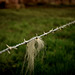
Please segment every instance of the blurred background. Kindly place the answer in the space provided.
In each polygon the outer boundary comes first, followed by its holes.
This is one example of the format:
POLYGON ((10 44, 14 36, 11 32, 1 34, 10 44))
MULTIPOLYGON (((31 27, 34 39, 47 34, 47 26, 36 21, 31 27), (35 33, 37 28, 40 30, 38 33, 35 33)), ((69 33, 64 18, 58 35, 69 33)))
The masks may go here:
MULTIPOLYGON (((35 36, 37 32, 38 35, 43 34, 43 32, 46 32, 53 28, 53 29, 60 26, 75 20, 75 0, 0 0, 0 51, 6 48, 6 44, 10 45, 8 46, 13 46, 17 44, 22 42, 24 38, 27 40, 35 36)), ((60 30, 56 31, 58 32, 52 33, 44 37, 41 38, 45 41, 45 46, 44 48, 39 54, 36 58, 35 60, 34 75, 75 75, 75 24, 72 24, 72 25, 65 28, 65 29, 60 30)), ((26 45, 22 45, 24 46, 19 46, 17 50, 12 50, 10 55, 8 52, 6 52, 2 54, 0 54, 0 75, 21 75, 20 73, 21 71, 24 59, 24 56, 26 52, 26 45)), ((26 69, 27 64, 25 64, 23 75, 25 75, 26 69)))
POLYGON ((22 8, 28 6, 32 6, 43 5, 47 5, 45 6, 50 5, 73 5, 71 6, 75 5, 75 0, 0 0, 0 8, 22 8))

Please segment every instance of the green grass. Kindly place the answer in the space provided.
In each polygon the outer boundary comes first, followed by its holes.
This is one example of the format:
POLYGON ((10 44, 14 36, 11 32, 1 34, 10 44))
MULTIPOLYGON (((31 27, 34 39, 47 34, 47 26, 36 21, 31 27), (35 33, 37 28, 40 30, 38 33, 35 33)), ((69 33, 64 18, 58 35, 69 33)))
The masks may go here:
MULTIPOLYGON (((60 26, 69 22, 75 20, 75 8, 28 8, 26 9, 22 9, 18 10, 14 9, 0 9, 0 50, 2 50, 6 48, 6 44, 10 45, 11 46, 15 45, 23 41, 24 37, 27 40, 31 38, 36 35, 36 32, 39 35, 43 33, 44 31, 46 32, 53 28, 57 28, 55 27, 60 26)), ((38 58, 35 61, 35 67, 34 74, 37 75, 69 75, 73 75, 75 70, 75 24, 74 24, 69 27, 67 27, 60 31, 61 30, 56 31, 58 32, 52 33, 44 37, 43 38, 43 39, 45 42, 44 56, 42 60, 42 56, 38 56, 41 58, 36 57, 38 58)), ((0 55, 0 73, 2 73, 2 75, 8 74, 9 75, 19 75, 21 70, 24 56, 26 48, 27 47, 23 45, 18 48, 18 50, 12 50, 10 55, 6 52, 0 55)), ((43 53, 42 50, 41 53, 43 53)))

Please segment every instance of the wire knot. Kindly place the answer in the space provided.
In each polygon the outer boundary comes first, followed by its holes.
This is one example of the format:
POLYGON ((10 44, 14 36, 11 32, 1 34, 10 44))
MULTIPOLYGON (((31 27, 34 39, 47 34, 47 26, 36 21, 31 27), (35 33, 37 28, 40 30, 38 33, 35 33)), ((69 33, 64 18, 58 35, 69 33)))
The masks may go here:
POLYGON ((12 47, 10 46, 6 44, 6 45, 8 48, 8 50, 7 50, 10 55, 10 50, 14 49, 18 49, 14 47, 12 47))

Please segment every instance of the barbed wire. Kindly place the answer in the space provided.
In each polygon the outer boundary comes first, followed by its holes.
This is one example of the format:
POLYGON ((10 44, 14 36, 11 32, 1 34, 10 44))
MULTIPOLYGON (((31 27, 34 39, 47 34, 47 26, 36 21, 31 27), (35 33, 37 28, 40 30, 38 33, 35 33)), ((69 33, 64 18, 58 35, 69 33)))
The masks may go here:
POLYGON ((37 35, 34 37, 26 41, 24 38, 24 42, 18 44, 14 46, 10 46, 6 44, 7 48, 1 51, 0 50, 0 54, 1 54, 7 51, 10 55, 10 51, 13 49, 17 49, 17 46, 18 48, 21 44, 22 45, 26 44, 35 39, 40 38, 43 36, 49 35, 48 34, 56 31, 60 29, 60 30, 66 27, 66 26, 70 26, 70 25, 75 23, 75 21, 71 21, 73 22, 70 22, 67 24, 61 26, 54 29, 49 30, 51 31, 45 32, 42 34, 38 36, 37 35))

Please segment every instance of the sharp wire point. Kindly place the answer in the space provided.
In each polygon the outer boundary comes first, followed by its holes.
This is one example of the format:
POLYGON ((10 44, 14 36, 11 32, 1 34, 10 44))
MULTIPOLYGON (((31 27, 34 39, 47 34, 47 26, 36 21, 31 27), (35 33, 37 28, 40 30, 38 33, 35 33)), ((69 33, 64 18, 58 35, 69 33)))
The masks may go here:
POLYGON ((52 29, 53 31, 53 28, 52 29))
POLYGON ((24 38, 24 43, 26 41, 24 38))
POLYGON ((59 29, 61 30, 63 28, 60 27, 59 29))
POLYGON ((38 36, 36 32, 36 39, 38 39, 38 36))
POLYGON ((6 45, 11 51, 12 48, 8 45, 6 43, 6 45))
POLYGON ((10 51, 8 50, 9 55, 10 53, 10 51))
POLYGON ((45 35, 45 32, 44 33, 45 35))
POLYGON ((50 30, 53 31, 53 28, 50 30))
POLYGON ((47 35, 46 31, 45 33, 44 31, 45 37, 47 35))
POLYGON ((38 36, 37 32, 36 35, 37 36, 38 36))
POLYGON ((6 45, 9 49, 9 45, 6 44, 6 45))

